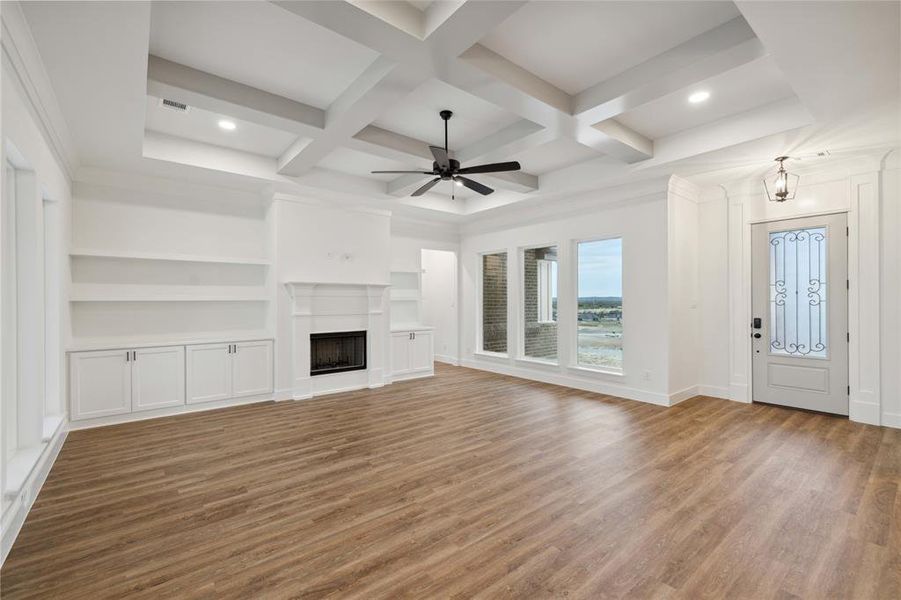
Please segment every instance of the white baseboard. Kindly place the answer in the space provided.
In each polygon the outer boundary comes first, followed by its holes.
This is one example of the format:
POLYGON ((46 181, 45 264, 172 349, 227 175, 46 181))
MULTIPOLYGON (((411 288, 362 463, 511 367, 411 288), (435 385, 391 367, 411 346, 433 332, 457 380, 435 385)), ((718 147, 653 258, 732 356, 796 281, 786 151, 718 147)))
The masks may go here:
POLYGON ((697 393, 700 395, 723 399, 731 400, 729 387, 700 384, 697 387, 697 393))
POLYGON ((275 397, 271 393, 258 396, 254 396, 194 404, 189 404, 161 409, 108 416, 69 422, 69 430, 78 430, 130 422, 140 421, 218 409, 249 404, 274 401, 275 397))
POLYGON ((434 360, 440 362, 448 364, 455 366, 460 366, 460 360, 456 357, 444 355, 436 355, 434 356, 434 360))
POLYGON ((579 377, 560 373, 514 366, 494 360, 481 360, 477 358, 461 360, 461 366, 517 377, 524 379, 553 384, 571 388, 664 406, 670 406, 670 398, 668 394, 637 389, 586 376, 579 377))
POLYGON ((883 413, 881 423, 883 426, 901 429, 901 413, 883 413))
POLYGON ((47 477, 61 449, 69 431, 67 422, 63 421, 52 438, 47 445, 32 471, 19 491, 10 503, 3 515, 0 539, 0 566, 2 566, 18 535, 25 520, 47 477))
POLYGON ((699 388, 698 386, 691 386, 680 391, 669 394, 669 406, 672 406, 696 396, 700 395, 699 388))
POLYGON ((879 403, 865 402, 852 399, 849 404, 849 418, 851 421, 873 425, 880 425, 879 403))

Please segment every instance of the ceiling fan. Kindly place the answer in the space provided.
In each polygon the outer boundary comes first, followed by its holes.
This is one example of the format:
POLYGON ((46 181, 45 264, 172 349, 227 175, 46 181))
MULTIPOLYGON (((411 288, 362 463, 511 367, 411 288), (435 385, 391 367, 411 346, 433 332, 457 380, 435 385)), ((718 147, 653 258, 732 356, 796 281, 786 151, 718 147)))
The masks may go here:
POLYGON ((517 161, 485 164, 461 168, 459 161, 448 157, 448 121, 454 114, 449 110, 442 110, 439 114, 444 121, 445 137, 445 144, 444 148, 433 146, 429 147, 434 158, 432 171, 372 171, 373 174, 413 174, 432 175, 437 176, 413 192, 411 196, 421 196, 433 187, 440 181, 452 181, 457 185, 464 186, 484 196, 493 193, 493 189, 478 182, 463 176, 464 175, 516 171, 522 168, 517 161))

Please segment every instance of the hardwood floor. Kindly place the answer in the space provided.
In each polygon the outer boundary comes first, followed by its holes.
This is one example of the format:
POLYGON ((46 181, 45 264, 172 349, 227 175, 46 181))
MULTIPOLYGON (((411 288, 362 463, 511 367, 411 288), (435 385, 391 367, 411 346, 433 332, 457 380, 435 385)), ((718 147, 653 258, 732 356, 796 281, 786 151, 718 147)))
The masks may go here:
POLYGON ((825 415, 697 397, 670 409, 471 370, 439 366, 437 377, 308 401, 260 404, 71 433, 0 575, 2 598, 442 598, 446 597, 585 598, 901 598, 901 431, 862 425, 825 415))

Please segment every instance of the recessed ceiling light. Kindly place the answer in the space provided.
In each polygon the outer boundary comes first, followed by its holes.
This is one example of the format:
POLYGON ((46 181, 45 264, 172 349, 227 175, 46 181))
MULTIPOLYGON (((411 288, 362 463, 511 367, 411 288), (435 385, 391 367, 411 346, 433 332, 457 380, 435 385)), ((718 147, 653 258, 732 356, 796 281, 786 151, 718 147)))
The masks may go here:
POLYGON ((699 91, 691 94, 688 99, 690 103, 700 103, 708 100, 710 96, 710 92, 706 91, 699 91))
POLYGON ((231 131, 236 129, 236 125, 233 121, 222 119, 224 120, 219 120, 218 125, 223 130, 231 131))

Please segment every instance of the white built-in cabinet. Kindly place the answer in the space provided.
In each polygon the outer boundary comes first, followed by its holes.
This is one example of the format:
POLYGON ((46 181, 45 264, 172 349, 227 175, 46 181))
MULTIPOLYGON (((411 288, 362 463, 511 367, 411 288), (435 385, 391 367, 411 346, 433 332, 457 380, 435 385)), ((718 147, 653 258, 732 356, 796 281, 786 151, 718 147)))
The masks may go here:
POLYGON ((407 379, 430 376, 434 374, 434 340, 433 331, 429 328, 419 328, 421 329, 393 330, 391 334, 391 371, 393 380, 407 379))
POLYGON ((186 367, 188 384, 187 389, 187 403, 192 404, 234 398, 253 396, 271 393, 273 389, 273 365, 272 342, 268 340, 219 344, 203 344, 187 346, 186 367))
POLYGON ((179 346, 76 352, 70 355, 70 392, 72 419, 79 420, 182 405, 185 399, 184 376, 184 346, 179 346))
POLYGON ((271 340, 248 341, 69 352, 71 420, 78 421, 162 409, 176 409, 191 404, 267 395, 273 392, 273 345, 271 340))

